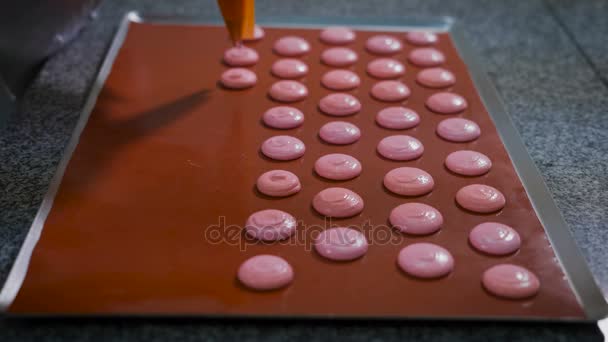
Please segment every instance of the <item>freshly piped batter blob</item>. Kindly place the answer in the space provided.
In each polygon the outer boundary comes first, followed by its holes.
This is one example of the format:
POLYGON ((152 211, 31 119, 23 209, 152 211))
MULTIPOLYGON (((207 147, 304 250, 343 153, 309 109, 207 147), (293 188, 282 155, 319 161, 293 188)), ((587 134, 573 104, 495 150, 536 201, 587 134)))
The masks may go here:
POLYGON ((298 127, 304 122, 304 114, 298 109, 293 107, 285 106, 276 106, 278 107, 273 107, 266 111, 263 115, 263 120, 266 125, 273 128, 282 129, 290 129, 298 127))
POLYGON ((466 176, 478 176, 486 173, 492 168, 492 161, 485 155, 475 151, 463 150, 450 153, 445 160, 446 167, 451 171, 458 174, 466 176))
POLYGON ((407 129, 415 127, 420 123, 420 118, 418 114, 414 111, 405 107, 397 106, 389 107, 380 110, 376 116, 376 122, 382 127, 390 129, 407 129))
POLYGON ((296 102, 302 100, 308 96, 308 91, 307 87, 303 84, 297 81, 289 80, 282 80, 274 83, 271 87, 269 91, 270 97, 275 100, 281 102, 296 102))
POLYGON ((479 251, 487 254, 499 256, 506 255, 513 253, 519 249, 521 245, 521 239, 518 233, 512 228, 503 224, 495 222, 485 222, 474 227, 469 235, 469 240, 472 246, 479 251))
POLYGON ((319 105, 320 110, 326 114, 334 116, 346 116, 355 114, 361 110, 361 104, 357 98, 352 95, 344 93, 334 93, 327 95, 320 100, 319 105))
POLYGON ((328 217, 342 218, 355 216, 363 211, 364 205, 363 199, 356 193, 346 188, 334 187, 321 190, 313 199, 313 206, 316 211, 325 216, 328 217))
POLYGON ((334 90, 350 90, 356 88, 360 85, 361 81, 358 75, 350 70, 339 69, 329 71, 323 75, 321 81, 322 85, 329 89, 334 90))
POLYGON ((408 98, 411 94, 410 90, 406 85, 399 81, 388 80, 386 81, 381 81, 377 83, 372 87, 371 91, 371 95, 376 99, 381 101, 392 102, 402 101, 408 98))
POLYGON ((295 233, 297 226, 295 218, 291 215, 281 210, 269 209, 256 212, 249 216, 245 228, 247 235, 252 238, 263 241, 274 241, 283 240, 289 237, 295 233))
POLYGON ((300 158, 305 152, 305 146, 303 142, 295 137, 284 135, 274 136, 266 140, 262 145, 261 150, 264 155, 272 159, 284 161, 300 158))
POLYGON ((342 121, 332 121, 322 126, 319 132, 319 135, 322 140, 330 144, 343 145, 351 144, 359 140, 361 136, 361 132, 359 128, 355 125, 351 123, 342 121))
POLYGON ((385 175, 383 183, 388 190, 396 194, 407 196, 420 196, 428 193, 432 191, 434 187, 434 181, 431 175, 425 171, 418 168, 408 167, 400 167, 390 171, 385 175))
POLYGON ((473 121, 461 118, 450 118, 442 121, 438 124, 436 131, 440 137, 446 140, 454 142, 466 142, 475 140, 480 136, 481 132, 480 127, 473 121))
POLYGON ((302 56, 308 53, 311 48, 309 43, 304 39, 300 37, 294 36, 287 36, 282 38, 281 38, 276 41, 273 48, 276 53, 282 56, 289 57, 295 57, 302 56))
POLYGON ((356 38, 355 32, 348 28, 344 27, 330 27, 323 30, 320 34, 320 40, 324 43, 332 45, 345 45, 354 42, 356 38))
POLYGON ((222 73, 221 78, 221 84, 225 87, 231 89, 244 89, 249 88, 253 86, 257 83, 257 78, 256 74, 252 71, 244 68, 231 68, 222 73))
POLYGON ((293 269, 287 261, 277 256, 271 255, 258 255, 246 260, 238 269, 237 277, 242 284, 250 289, 262 291, 279 289, 288 285, 293 281, 294 277, 293 269))
POLYGON ((383 79, 390 79, 399 77, 405 74, 405 67, 402 63, 395 59, 391 58, 379 58, 370 62, 367 66, 367 73, 372 76, 376 78, 383 79))
POLYGON ((262 174, 257 180, 256 185, 258 190, 263 194, 274 197, 284 197, 292 195, 300 191, 301 189, 301 184, 299 178, 291 172, 284 170, 272 170, 262 174))
POLYGON ((500 210, 505 206, 506 200, 503 194, 495 188, 487 185, 477 184, 473 184, 464 187, 459 190, 456 195, 456 200, 460 206, 468 210, 479 213, 491 213, 500 210))
POLYGON ((418 139, 407 135, 394 135, 383 138, 379 143, 377 147, 378 153, 384 157, 392 160, 403 161, 413 160, 420 157, 424 151, 424 147, 418 139))
POLYGON ((531 297, 537 294, 540 288, 540 282, 536 275, 527 269, 518 265, 508 264, 500 264, 490 268, 483 273, 482 280, 482 284, 487 291, 496 296, 509 299, 523 299, 531 297))
POLYGON ((414 277, 426 279, 430 279, 442 277, 452 272, 454 265, 454 260, 450 252, 441 246, 429 243, 415 243, 403 248, 398 255, 398 264, 404 272, 414 277))
POLYGON ((391 225, 395 228, 404 233, 415 235, 424 235, 431 234, 439 230, 443 223, 443 217, 437 209, 429 205, 421 203, 407 203, 398 206, 391 211, 389 218, 391 225))
POLYGON ((448 87, 454 85, 456 81, 453 73, 446 69, 440 68, 427 68, 429 69, 424 69, 418 73, 416 78, 417 82, 423 86, 430 88, 443 88, 448 87))
POLYGON ((353 65, 358 60, 358 56, 356 52, 351 49, 347 48, 339 47, 325 49, 321 55, 321 61, 325 64, 329 66, 338 67, 344 67, 353 65))
POLYGON ((259 58, 258 53, 253 49, 243 46, 239 46, 233 47, 225 51, 223 59, 226 64, 234 67, 243 66, 250 66, 254 65, 258 62, 259 58))
POLYGON ((381 55, 390 55, 395 54, 402 50, 402 44, 400 40, 396 37, 388 35, 376 35, 368 39, 365 46, 368 51, 374 54, 381 55))
POLYGON ((306 63, 298 59, 290 58, 283 58, 285 59, 280 59, 273 63, 271 70, 272 74, 278 77, 288 79, 295 79, 303 77, 307 74, 309 69, 306 63))
POLYGON ((468 104, 465 98, 455 93, 443 92, 432 94, 426 101, 426 106, 432 111, 436 113, 443 114, 453 114, 461 112, 467 108, 468 104))
POLYGON ((439 50, 432 48, 419 48, 413 50, 408 56, 408 60, 413 64, 420 67, 435 67, 440 65, 445 62, 445 56, 439 50))
POLYGON ((346 154, 335 153, 322 156, 315 163, 314 169, 317 174, 322 177, 333 180, 348 180, 356 177, 362 172, 362 164, 355 158, 346 154))
POLYGON ((360 232, 350 228, 340 227, 323 230, 315 240, 315 250, 322 256, 328 259, 338 261, 350 261, 361 257, 368 251, 368 243, 364 235, 360 232))
POLYGON ((250 41, 255 41, 260 40, 265 36, 265 32, 262 27, 261 27, 258 25, 254 25, 253 37, 251 38, 245 39, 243 40, 250 41))
POLYGON ((435 33, 426 31, 411 31, 413 32, 408 32, 405 36, 406 41, 412 45, 423 46, 433 45, 438 42, 438 37, 435 33))

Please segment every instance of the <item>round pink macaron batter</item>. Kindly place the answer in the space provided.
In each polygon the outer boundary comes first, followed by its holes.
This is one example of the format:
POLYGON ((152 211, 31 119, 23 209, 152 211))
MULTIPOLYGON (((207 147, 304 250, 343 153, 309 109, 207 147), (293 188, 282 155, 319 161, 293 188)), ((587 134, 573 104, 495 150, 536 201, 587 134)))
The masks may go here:
POLYGON ((323 75, 321 81, 322 85, 329 89, 338 91, 343 90, 350 90, 356 88, 360 85, 361 81, 357 74, 349 70, 342 69, 338 69, 329 71, 323 75))
POLYGON ((482 276, 482 284, 487 291, 499 297, 511 299, 523 299, 531 297, 537 294, 540 288, 540 282, 537 276, 526 268, 517 265, 509 264, 500 264, 487 269, 482 276))
POLYGON ((416 79, 418 83, 426 87, 431 88, 443 88, 448 87, 454 85, 456 81, 453 73, 445 69, 441 68, 427 68, 429 69, 424 69, 418 73, 416 79))
POLYGON ((279 39, 274 43, 273 50, 278 54, 282 56, 289 57, 293 57, 302 56, 308 53, 311 48, 309 43, 304 39, 300 37, 294 36, 287 36, 279 39))
POLYGON ((469 240, 472 246, 479 251, 487 254, 500 256, 513 253, 519 249, 521 245, 521 239, 518 233, 512 228, 503 224, 495 222, 486 222, 478 225, 473 228, 469 235, 469 240))
POLYGON ((256 212, 249 216, 246 223, 245 230, 247 235, 252 238, 263 241, 274 241, 283 240, 289 237, 295 233, 297 226, 295 218, 291 215, 281 210, 268 209, 256 212))
POLYGON ((396 37, 388 35, 376 35, 368 39, 365 46, 368 51, 374 54, 381 55, 391 55, 396 53, 402 50, 402 44, 400 40, 396 37))
POLYGON ((371 95, 376 99, 381 101, 390 102, 395 102, 402 101, 406 99, 410 96, 411 92, 409 88, 400 81, 388 80, 378 82, 372 87, 371 91, 371 95))
POLYGON ((278 289, 286 286, 292 282, 294 278, 294 272, 290 264, 285 260, 277 256, 269 255, 258 255, 248 259, 242 263, 238 270, 237 277, 242 284, 251 289, 261 291, 278 289))
POLYGON ((491 160, 485 155, 475 151, 461 150, 450 153, 445 160, 445 164, 448 169, 454 173, 466 176, 480 176, 490 171, 492 164, 491 160))
POLYGON ((359 128, 355 125, 351 123, 342 121, 332 121, 322 126, 319 132, 319 135, 322 140, 330 144, 343 145, 351 144, 359 140, 361 136, 361 132, 359 128))
POLYGON ((428 98, 426 102, 426 106, 432 111, 436 113, 443 114, 453 114, 461 112, 469 106, 465 98, 457 94, 445 92, 441 92, 432 95, 428 98))
POLYGON ((412 31, 405 34, 405 40, 409 43, 413 45, 422 46, 432 45, 438 42, 438 37, 435 33, 426 31, 412 31))
POLYGON ((269 93, 270 97, 275 100, 281 102, 294 102, 302 100, 308 96, 308 91, 307 87, 303 84, 297 81, 289 80, 282 80, 274 83, 270 88, 269 93))
POLYGON ((439 230, 444 222, 443 217, 439 211, 433 207, 429 205, 421 203, 405 203, 394 208, 390 213, 389 220, 393 227, 404 233, 415 235, 425 235, 433 233, 439 230))
POLYGON ((284 135, 274 136, 266 140, 262 145, 261 150, 264 155, 272 159, 284 161, 300 158, 305 152, 305 146, 303 142, 295 137, 284 135))
POLYGON ((405 273, 418 278, 429 279, 438 278, 449 274, 454 269, 454 260, 449 251, 442 247, 431 243, 415 243, 403 248, 398 255, 398 264, 405 273))
POLYGON ((253 49, 243 46, 239 46, 230 48, 225 51, 223 59, 226 64, 230 66, 236 67, 241 66, 250 66, 254 65, 259 61, 259 57, 257 52, 253 49))
POLYGON ((325 64, 330 66, 339 67, 343 67, 350 66, 357 62, 358 56, 356 52, 351 49, 347 48, 339 47, 335 47, 324 50, 321 55, 321 61, 325 64))
POLYGON ((392 160, 403 161, 413 160, 420 157, 424 151, 424 147, 418 139, 407 135, 394 135, 383 138, 379 143, 377 147, 378 153, 384 157, 392 160))
POLYGON ((221 84, 225 87, 231 89, 244 89, 249 88, 253 86, 257 83, 257 78, 256 74, 252 71, 248 69, 242 68, 230 68, 222 73, 221 78, 221 84))
POLYGON ((342 218, 355 216, 363 211, 364 205, 363 199, 356 193, 346 188, 332 187, 323 190, 316 194, 312 203, 315 210, 324 216, 331 217, 342 218))
POLYGON ((425 171, 418 168, 410 167, 401 167, 389 171, 385 176, 383 182, 384 186, 393 193, 406 196, 420 196, 428 193, 432 191, 434 187, 434 181, 431 175, 425 171))
POLYGON ((257 180, 256 185, 258 190, 265 195, 275 197, 282 197, 289 196, 298 192, 301 190, 301 184, 299 178, 291 172, 284 170, 272 170, 262 174, 257 180))
POLYGON ((328 27, 321 32, 319 37, 322 42, 327 44, 336 45, 343 45, 351 43, 355 41, 356 37, 355 32, 350 29, 346 27, 328 27))
POLYGON ((383 79, 390 79, 399 77, 405 74, 405 67, 402 63, 395 59, 391 58, 379 58, 371 61, 367 66, 367 73, 372 76, 376 78, 383 79))
POLYGON ((304 76, 308 73, 308 68, 307 64, 300 60, 292 58, 284 58, 280 59, 273 63, 271 70, 272 74, 278 77, 288 79, 293 79, 300 78, 304 76))
POLYGON ((334 116, 346 116, 355 114, 361 110, 361 104, 357 98, 352 95, 344 93, 334 93, 327 95, 320 100, 319 105, 320 110, 326 114, 334 116))
POLYGON ((356 177, 361 173, 362 169, 361 163, 355 158, 346 154, 335 153, 333 154, 328 154, 321 157, 315 162, 314 168, 316 173, 322 177, 333 180, 347 180, 356 177))
POLYGON ((415 127, 420 123, 420 118, 418 114, 414 111, 410 109, 404 107, 398 106, 394 106, 385 108, 379 111, 375 119, 378 124, 382 127, 390 129, 407 129, 415 127))
POLYGON ((487 185, 477 184, 473 184, 464 187, 459 190, 456 195, 456 200, 459 205, 468 210, 479 213, 491 213, 502 209, 505 205, 506 201, 504 195, 497 189, 487 185))
POLYGON ((441 65, 445 62, 445 57, 442 52, 434 48, 417 48, 410 52, 408 56, 408 60, 413 64, 420 67, 433 67, 441 65))
POLYGON ((273 107, 266 111, 263 115, 263 120, 266 125, 273 128, 282 129, 289 129, 293 128, 298 127, 304 122, 304 114, 298 109, 293 107, 285 106, 276 106, 278 107, 273 107))
POLYGON ((473 121, 461 118, 450 118, 442 121, 437 125, 437 134, 443 139, 454 142, 468 142, 477 139, 481 133, 480 127, 473 121))
POLYGON ((325 230, 320 233, 315 240, 315 250, 322 256, 328 259, 338 261, 350 261, 361 257, 368 251, 368 243, 364 235, 360 232, 350 228, 342 227, 338 227, 325 230))

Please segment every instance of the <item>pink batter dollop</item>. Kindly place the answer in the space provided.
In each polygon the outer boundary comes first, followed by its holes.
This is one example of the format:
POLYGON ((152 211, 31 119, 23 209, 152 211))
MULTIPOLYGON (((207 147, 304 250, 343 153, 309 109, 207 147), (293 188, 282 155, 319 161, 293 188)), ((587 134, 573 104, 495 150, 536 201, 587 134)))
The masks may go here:
POLYGON ((496 296, 509 299, 523 299, 531 297, 537 294, 540 288, 540 282, 536 275, 527 269, 523 267, 511 264, 500 264, 490 268, 483 273, 482 280, 482 284, 487 291, 496 296))
POLYGON ((424 147, 418 139, 407 135, 394 135, 383 138, 379 143, 377 147, 378 153, 384 157, 392 160, 403 161, 413 160, 420 157, 424 151, 424 147))
POLYGON ((407 129, 415 127, 420 123, 420 118, 418 114, 414 111, 410 109, 403 107, 397 106, 385 108, 379 111, 375 119, 378 124, 382 127, 390 129, 407 129))
POLYGON ((294 102, 302 100, 308 96, 308 90, 305 85, 297 81, 289 80, 282 80, 274 83, 271 87, 269 93, 270 97, 275 100, 281 102, 294 102))
POLYGON ((361 104, 357 98, 349 94, 343 93, 334 93, 327 95, 320 100, 319 105, 320 110, 326 114, 334 116, 346 116, 354 114, 361 110, 361 104))
POLYGON ((377 35, 368 39, 365 46, 368 51, 374 54, 381 55, 391 55, 396 53, 402 50, 402 45, 401 41, 397 38, 393 36, 387 35, 377 35))
POLYGON ((404 272, 414 277, 426 279, 438 278, 451 273, 454 267, 454 260, 450 252, 441 246, 429 243, 415 243, 403 248, 398 255, 398 264, 404 272))
POLYGON ((376 78, 383 79, 390 79, 399 77, 405 74, 405 67, 402 63, 395 59, 391 58, 379 58, 370 62, 367 66, 367 73, 372 76, 376 78))
POLYGON ((513 253, 519 249, 521 245, 521 239, 518 233, 512 228, 503 224, 495 222, 485 222, 474 227, 469 235, 469 240, 472 246, 479 251, 487 254, 500 256, 513 253))
POLYGON ((445 69, 441 68, 427 68, 429 69, 424 69, 418 73, 416 79, 418 83, 426 87, 431 88, 443 88, 448 87, 454 85, 456 81, 453 73, 445 69))
POLYGON ((338 261, 350 261, 361 257, 368 251, 368 243, 364 235, 360 232, 350 228, 342 227, 338 227, 325 230, 319 234, 315 241, 315 250, 322 256, 328 259, 338 261))
POLYGON ((437 134, 443 139, 454 142, 468 142, 477 139, 481 133, 480 127, 474 122, 470 120, 461 118, 449 118, 440 122, 437 127, 437 134))
POLYGON ((361 81, 358 75, 351 71, 343 69, 339 69, 335 70, 331 70, 324 74, 321 80, 322 85, 329 89, 334 90, 350 90, 356 88, 360 85, 361 81))
POLYGON ((358 54, 351 49, 340 47, 325 49, 321 55, 321 61, 325 64, 329 66, 340 67, 344 67, 353 65, 358 59, 358 54))
POLYGON ((364 205, 363 199, 356 193, 346 188, 334 187, 321 190, 313 199, 313 206, 316 211, 325 216, 330 217, 342 218, 355 216, 363 211, 364 205))
POLYGON ((426 106, 432 111, 436 113, 443 114, 453 114, 461 112, 467 108, 468 104, 464 97, 454 93, 444 92, 432 94, 426 101, 426 106))
POLYGON ((399 81, 388 80, 386 81, 381 81, 377 83, 372 87, 371 91, 371 95, 376 99, 381 101, 392 102, 402 101, 406 99, 410 96, 411 92, 409 88, 406 85, 399 81))
POLYGON ((257 78, 256 74, 252 71, 244 68, 231 68, 222 73, 221 78, 221 84, 225 87, 231 89, 244 89, 249 88, 253 86, 257 83, 257 78))
POLYGON ((478 176, 486 173, 492 168, 492 161, 485 155, 475 151, 463 150, 450 153, 445 160, 445 164, 448 169, 454 173, 466 176, 478 176))
POLYGON ((321 157, 315 162, 314 170, 317 174, 322 177, 333 180, 348 180, 356 177, 361 173, 362 169, 361 163, 355 158, 346 154, 334 153, 336 154, 328 154, 321 157))
POLYGON ((433 67, 441 65, 445 62, 445 56, 439 50, 432 48, 419 48, 414 50, 408 55, 408 60, 413 64, 420 67, 433 67))
POLYGON ((415 235, 424 235, 431 234, 439 230, 443 224, 443 217, 439 211, 433 207, 422 203, 407 203, 398 206, 391 211, 389 218, 391 225, 395 228, 404 233, 415 235))
POLYGON ((254 65, 258 62, 259 58, 258 53, 253 49, 243 46, 239 46, 237 47, 232 47, 225 51, 223 59, 226 64, 230 66, 236 67, 243 66, 250 66, 254 65))
POLYGON ((344 27, 330 27, 323 30, 320 34, 320 40, 324 43, 332 45, 345 45, 354 42, 356 38, 355 32, 348 28, 344 27))
POLYGON ((300 60, 292 58, 285 58, 277 60, 272 66, 271 69, 272 74, 280 78, 291 79, 295 79, 303 77, 308 73, 308 68, 307 64, 300 60))
POLYGON ((409 167, 400 167, 390 171, 385 175, 383 183, 388 190, 396 194, 407 196, 420 196, 428 193, 432 191, 434 187, 434 181, 431 175, 425 171, 417 168, 409 167))
POLYGON ((405 36, 406 41, 412 45, 423 46, 433 45, 438 42, 438 37, 435 33, 426 31, 411 31, 413 32, 408 32, 405 36))
POLYGON ((297 226, 295 218, 291 215, 283 211, 272 209, 268 209, 253 213, 248 219, 246 223, 245 230, 247 235, 252 238, 263 241, 274 241, 283 240, 289 237, 295 233, 297 226))
POLYGON ((301 184, 299 178, 291 172, 284 170, 272 170, 262 174, 257 180, 256 185, 258 190, 263 194, 274 197, 284 197, 292 195, 300 191, 301 189, 301 184))
POLYGON ((276 41, 273 48, 276 53, 283 56, 288 57, 295 57, 302 56, 308 53, 311 48, 309 43, 304 39, 300 37, 294 36, 286 36, 276 41))
POLYGON ((285 106, 279 106, 268 109, 263 115, 263 120, 266 125, 273 128, 282 129, 291 129, 299 126, 303 124, 304 120, 304 114, 298 109, 293 107, 285 106))
POLYGON ((456 200, 460 206, 468 210, 479 213, 491 213, 500 210, 505 206, 506 200, 503 194, 495 188, 487 185, 477 184, 473 184, 464 187, 459 190, 456 195, 456 200))
POLYGON ((343 145, 351 144, 359 140, 361 136, 361 132, 359 128, 355 125, 348 122, 340 121, 332 121, 322 126, 319 132, 319 135, 322 140, 330 144, 343 145))
POLYGON ((285 260, 277 256, 269 255, 258 255, 246 260, 238 269, 237 277, 241 283, 250 289, 264 291, 278 289, 286 286, 292 282, 294 278, 294 273, 290 264, 285 260))
POLYGON ((274 136, 266 140, 262 145, 261 150, 264 155, 272 159, 285 161, 300 158, 305 152, 305 146, 303 142, 295 137, 284 135, 274 136))
POLYGON ((250 41, 256 41, 262 39, 265 35, 263 28, 258 25, 254 25, 254 29, 253 36, 252 38, 245 39, 243 40, 250 41))

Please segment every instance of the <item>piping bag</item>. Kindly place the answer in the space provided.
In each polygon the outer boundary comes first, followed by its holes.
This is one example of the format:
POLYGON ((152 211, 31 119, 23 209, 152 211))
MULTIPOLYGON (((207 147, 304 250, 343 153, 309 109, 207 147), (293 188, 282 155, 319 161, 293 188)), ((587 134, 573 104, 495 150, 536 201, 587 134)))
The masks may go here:
POLYGON ((255 19, 255 15, 254 0, 218 0, 218 4, 220 8, 223 18, 231 39, 234 45, 239 46, 241 45, 243 39, 249 39, 253 38, 255 19))

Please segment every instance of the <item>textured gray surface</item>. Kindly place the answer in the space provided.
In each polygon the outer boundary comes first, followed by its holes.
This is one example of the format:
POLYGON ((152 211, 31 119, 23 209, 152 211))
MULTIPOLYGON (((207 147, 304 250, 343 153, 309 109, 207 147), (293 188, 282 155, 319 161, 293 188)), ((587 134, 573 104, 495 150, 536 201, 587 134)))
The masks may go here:
MULTIPOLYGON (((257 9, 261 16, 279 15, 376 17, 406 15, 451 15, 461 21, 475 49, 485 62, 485 68, 501 94, 530 153, 545 179, 602 289, 608 293, 608 226, 608 89, 594 70, 608 70, 604 46, 584 34, 588 25, 583 18, 570 18, 568 12, 591 16, 601 22, 601 16, 588 8, 607 8, 603 1, 584 1, 573 4, 562 1, 478 1, 366 0, 266 1, 258 0, 257 9)), ((96 21, 85 30, 77 40, 49 61, 27 93, 20 110, 0 132, 0 282, 4 281, 40 203, 75 124, 90 86, 117 24, 125 11, 133 9, 148 13, 197 15, 202 19, 216 18, 218 14, 213 0, 105 1, 96 21)), ((163 340, 167 339, 254 340, 267 337, 271 340, 294 338, 310 340, 330 340, 339 337, 360 340, 525 340, 532 337, 544 340, 598 340, 602 337, 593 325, 454 323, 428 323, 294 322, 125 320, 81 321, 28 321, 0 320, 0 340, 59 338, 86 340, 128 339, 163 340)), ((594 32, 597 39, 605 38, 608 31, 604 25, 603 31, 594 32)))

